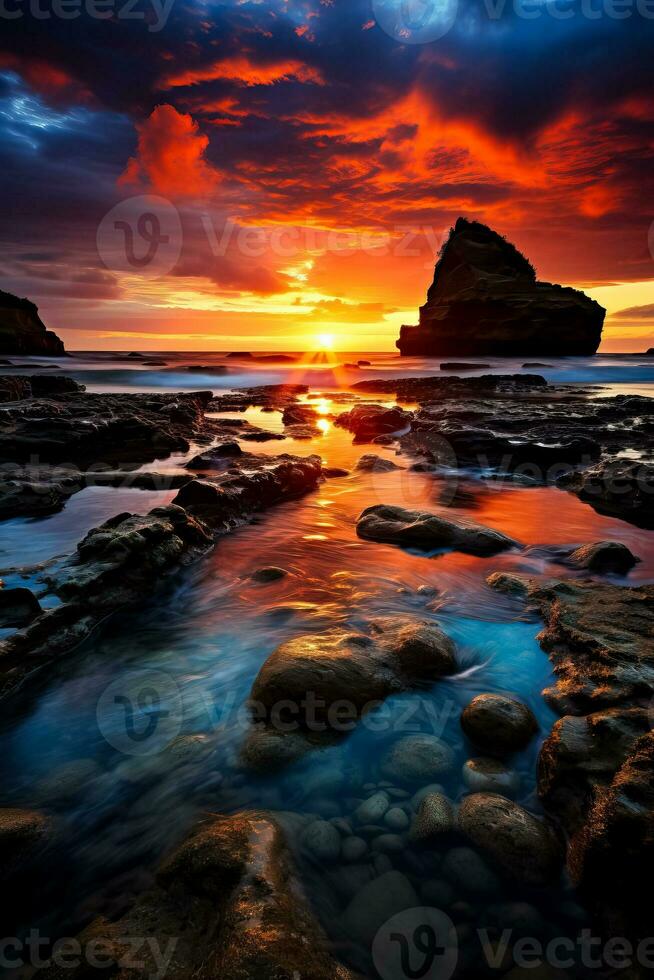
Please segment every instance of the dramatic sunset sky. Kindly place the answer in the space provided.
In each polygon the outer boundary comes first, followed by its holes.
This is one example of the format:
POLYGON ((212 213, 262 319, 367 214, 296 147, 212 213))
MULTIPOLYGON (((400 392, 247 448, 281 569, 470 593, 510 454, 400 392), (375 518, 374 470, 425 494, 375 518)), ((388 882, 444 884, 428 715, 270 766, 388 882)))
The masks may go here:
POLYGON ((130 9, 146 19, 117 16, 125 0, 105 1, 103 17, 35 18, 27 0, 6 0, 5 9, 22 13, 0 24, 0 144, 2 148, 0 287, 37 301, 44 320, 73 349, 306 349, 319 334, 332 334, 337 349, 392 350, 400 323, 414 323, 432 276, 436 249, 458 214, 488 222, 532 259, 540 278, 583 287, 610 310, 602 350, 641 350, 654 345, 654 237, 654 100, 651 75, 654 24, 634 10, 620 20, 602 13, 590 19, 568 0, 559 7, 574 15, 558 18, 545 5, 531 4, 532 18, 519 17, 510 4, 461 1, 448 34, 427 44, 409 44, 380 27, 378 0, 172 0, 170 15, 161 30, 151 0, 140 0, 130 9), (150 267, 139 269, 112 257, 114 220, 126 220, 126 199, 144 195, 170 241, 150 267))

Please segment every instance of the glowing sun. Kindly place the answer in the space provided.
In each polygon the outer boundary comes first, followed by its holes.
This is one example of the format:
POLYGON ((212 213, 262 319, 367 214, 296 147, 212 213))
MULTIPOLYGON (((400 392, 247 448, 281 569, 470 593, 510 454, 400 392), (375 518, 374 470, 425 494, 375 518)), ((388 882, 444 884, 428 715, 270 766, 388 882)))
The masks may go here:
POLYGON ((322 333, 317 335, 316 340, 316 344, 319 350, 333 350, 334 338, 333 334, 326 333, 322 333))

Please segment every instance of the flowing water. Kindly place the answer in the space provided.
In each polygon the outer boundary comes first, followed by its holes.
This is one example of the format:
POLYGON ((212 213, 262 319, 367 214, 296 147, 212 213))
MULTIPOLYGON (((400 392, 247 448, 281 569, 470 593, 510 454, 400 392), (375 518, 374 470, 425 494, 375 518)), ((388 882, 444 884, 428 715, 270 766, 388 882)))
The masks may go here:
MULTIPOLYGON (((52 937, 72 935, 96 914, 119 915, 149 882, 157 861, 204 812, 231 813, 256 807, 278 812, 286 825, 311 899, 339 955, 365 975, 376 976, 368 945, 347 933, 342 916, 354 890, 352 869, 331 860, 327 868, 298 845, 297 814, 349 820, 355 807, 382 781, 379 760, 394 739, 418 731, 445 738, 456 755, 456 766, 441 782, 454 802, 465 793, 460 767, 471 754, 459 726, 460 711, 476 693, 494 691, 514 694, 531 706, 541 727, 538 738, 511 762, 520 779, 516 800, 538 814, 535 777, 538 748, 556 718, 540 694, 554 680, 549 662, 535 639, 542 625, 517 602, 490 590, 485 580, 492 571, 509 570, 562 577, 574 574, 537 549, 481 558, 455 553, 424 555, 358 539, 354 521, 365 507, 382 502, 447 511, 502 530, 524 545, 573 545, 605 539, 621 540, 643 559, 623 583, 654 582, 654 534, 598 514, 573 496, 553 488, 532 488, 453 474, 439 477, 401 470, 384 473, 357 473, 325 482, 316 492, 273 509, 221 540, 208 558, 165 583, 151 601, 111 619, 3 719, 1 771, 4 805, 43 806, 57 813, 62 833, 55 853, 26 874, 25 888, 14 904, 12 927, 19 935, 33 927, 52 937), (356 629, 387 615, 434 620, 456 642, 459 672, 430 689, 396 697, 363 719, 349 737, 313 753, 281 772, 255 776, 242 768, 239 754, 251 722, 244 705, 260 666, 280 642, 340 625, 356 629), (143 688, 144 679, 159 691, 168 713, 159 738, 141 743, 125 738, 124 700, 143 688), (290 574, 274 583, 257 584, 250 575, 268 565, 281 565, 290 574)), ((348 407, 334 382, 341 369, 317 367, 245 368, 227 376, 184 372, 181 355, 165 356, 169 366, 148 369, 99 355, 93 360, 76 359, 65 369, 94 390, 186 389, 297 381, 312 385, 306 398, 325 415, 319 439, 258 444, 255 453, 320 453, 327 465, 351 469, 368 447, 353 445, 351 434, 333 425, 327 416, 348 407)), ((123 509, 141 512, 173 498, 174 492, 90 488, 72 496, 63 512, 39 520, 13 520, 1 525, 0 563, 6 584, 38 581, 38 571, 18 571, 71 551, 88 529, 123 509)), ((476 956, 470 934, 502 902, 529 902, 543 936, 574 936, 585 918, 568 881, 536 891, 504 884, 492 896, 456 888, 443 908, 457 923, 463 956, 476 956)), ((631 357, 554 362, 549 375, 618 386, 612 390, 652 392, 654 369, 631 357)), ((428 896, 450 841, 426 853, 405 844, 403 851, 364 859, 363 880, 392 865, 406 873, 420 894, 428 896)), ((374 364, 349 377, 434 373, 434 366, 369 355, 374 364)), ((410 815, 412 793, 421 787, 399 782, 390 787, 400 808, 410 815)), ((280 416, 251 409, 242 417, 267 429, 281 428, 280 416)), ((192 450, 143 469, 176 472, 192 450)), ((377 445, 373 451, 403 464, 393 451, 377 445)), ((206 365, 207 354, 184 359, 206 365)))

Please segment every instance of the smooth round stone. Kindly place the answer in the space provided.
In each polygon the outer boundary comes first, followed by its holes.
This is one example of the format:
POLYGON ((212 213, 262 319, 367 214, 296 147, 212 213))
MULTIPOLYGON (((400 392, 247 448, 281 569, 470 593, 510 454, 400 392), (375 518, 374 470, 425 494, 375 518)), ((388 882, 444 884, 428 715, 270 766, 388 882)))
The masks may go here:
POLYGON ((345 836, 349 836, 353 833, 351 825, 348 821, 341 817, 335 817, 331 818, 330 822, 339 832, 345 836))
POLYGON ((517 804, 498 794, 478 793, 465 797, 459 809, 459 825, 461 830, 504 875, 530 885, 544 885, 557 879, 561 873, 564 855, 563 844, 552 826, 536 817, 517 804))
POLYGON ((417 811, 425 797, 431 794, 444 794, 444 789, 442 785, 437 783, 433 783, 425 786, 416 792, 411 799, 411 807, 417 811))
POLYGON ((390 805, 390 801, 388 795, 383 790, 374 794, 357 807, 354 814, 356 820, 362 824, 372 824, 381 820, 389 809, 390 805))
POLYGON ((449 850, 443 861, 442 868, 442 874, 454 887, 467 895, 484 897, 495 894, 500 890, 500 882, 496 875, 477 852, 468 847, 456 847, 449 850))
POLYGON ((404 850, 405 844, 404 839, 400 836, 396 834, 383 834, 373 839, 373 848, 384 853, 398 853, 404 850))
POLYGON ((499 694, 489 693, 476 696, 463 711, 461 717, 461 726, 465 734, 473 744, 488 754, 501 756, 521 750, 526 746, 538 730, 538 724, 534 715, 530 708, 517 699, 499 694))
POLYGON ((435 777, 452 769, 454 762, 454 752, 443 740, 429 734, 406 735, 397 740, 383 756, 381 764, 381 772, 394 782, 406 783, 431 782, 435 777))
POLYGON ((308 825, 301 836, 302 847, 318 860, 335 860, 341 853, 341 838, 336 828, 329 822, 317 819, 308 825))
POLYGON ((463 767, 462 774, 465 785, 473 792, 494 792, 512 796, 518 791, 520 782, 518 774, 514 771, 506 767, 500 762, 491 758, 480 757, 467 760, 463 767))
POLYGON ((393 787, 389 787, 386 791, 392 798, 400 800, 406 800, 410 795, 408 791, 399 788, 393 787))
POLYGON ((424 797, 411 828, 411 839, 415 841, 426 841, 449 832, 454 828, 455 820, 455 809, 445 795, 433 793, 424 797))
POLYGON ((425 904, 439 909, 446 910, 451 906, 455 899, 455 893, 451 884, 443 879, 429 879, 421 885, 420 894, 422 900, 425 904))
POLYGON ((365 837, 374 837, 385 832, 387 828, 386 828, 381 824, 368 824, 364 825, 357 826, 357 833, 365 837))
POLYGON ((406 813, 402 809, 395 807, 388 810, 384 817, 384 823, 393 830, 401 831, 407 829, 409 825, 409 819, 406 813))
POLYGON ((361 860, 367 852, 368 846, 365 840, 359 837, 351 836, 344 839, 342 843, 342 859, 348 862, 355 862, 361 860))

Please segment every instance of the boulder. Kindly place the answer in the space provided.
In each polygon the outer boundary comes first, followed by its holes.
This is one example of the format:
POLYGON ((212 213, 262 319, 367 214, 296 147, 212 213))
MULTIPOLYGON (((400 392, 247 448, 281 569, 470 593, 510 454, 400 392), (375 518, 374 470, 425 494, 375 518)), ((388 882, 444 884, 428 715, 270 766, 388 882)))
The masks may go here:
POLYGON ((475 746, 493 756, 501 756, 518 751, 526 746, 538 730, 538 724, 530 708, 515 698, 490 693, 476 696, 465 708, 461 716, 461 725, 465 734, 475 746))
POLYGON ((470 897, 487 898, 498 893, 501 887, 500 881, 497 875, 481 856, 478 852, 469 847, 457 846, 449 850, 445 856, 442 866, 442 874, 457 890, 470 897))
MULTIPOLYGON (((296 877, 279 824, 265 813, 247 812, 229 818, 211 817, 160 864, 152 886, 135 900, 129 909, 116 919, 97 918, 77 937, 84 951, 90 943, 102 943, 102 963, 115 980, 143 980, 162 973, 161 955, 167 953, 166 976, 179 980, 191 980, 200 976, 276 980, 280 977, 309 976, 314 980, 349 980, 352 974, 327 952, 327 940, 296 877), (139 956, 134 958, 130 936, 142 938, 139 956)), ((45 980, 66 976, 78 980, 88 975, 88 958, 83 954, 73 966, 45 968, 45 980)))
POLYGON ((358 461, 354 469, 358 471, 381 473, 379 472, 389 472, 403 468, 392 461, 374 454, 364 454, 358 461))
POLYGON ((354 433, 359 441, 368 441, 381 434, 398 432, 407 428, 412 418, 411 414, 396 406, 390 407, 374 404, 362 404, 356 406, 349 411, 339 415, 336 420, 336 425, 343 427, 354 433))
POLYGON ((498 794, 478 793, 465 797, 459 808, 459 828, 502 874, 528 885, 544 885, 555 881, 559 876, 563 867, 564 847, 558 835, 550 825, 532 815, 517 804, 498 794))
POLYGON ((455 648, 451 640, 433 623, 407 620, 391 617, 370 624, 368 633, 338 629, 296 637, 280 645, 266 660, 253 684, 251 698, 258 706, 262 706, 271 725, 287 716, 307 731, 332 731, 349 732, 359 715, 373 704, 395 693, 430 684, 456 670, 455 648))
POLYGON ((27 625, 41 613, 41 607, 38 600, 32 591, 26 587, 6 588, 0 587, 0 627, 21 627, 27 625))
POLYGON ((0 353, 14 355, 66 356, 64 344, 55 333, 46 329, 38 314, 38 307, 28 300, 0 290, 0 353))
POLYGON ((485 356, 539 356, 580 356, 594 354, 599 346, 606 311, 583 293, 571 288, 538 281, 533 266, 511 243, 482 223, 459 218, 442 248, 426 303, 420 310, 419 327, 402 326, 397 346, 403 356, 485 356))
POLYGON ((397 506, 381 504, 369 507, 362 512, 357 521, 357 533, 361 538, 395 544, 406 547, 429 551, 443 549, 451 549, 479 555, 491 555, 517 546, 516 542, 502 533, 471 521, 461 518, 454 519, 446 518, 428 511, 413 511, 397 506))
POLYGON ((630 550, 627 546, 619 542, 611 541, 604 541, 582 546, 573 551, 566 559, 570 564, 578 568, 601 573, 610 572, 625 574, 636 564, 640 561, 630 550))
POLYGON ((654 465, 650 462, 619 458, 601 461, 593 467, 578 471, 562 474, 557 481, 558 486, 575 494, 582 500, 588 503, 599 513, 617 517, 644 528, 654 528, 654 465))

